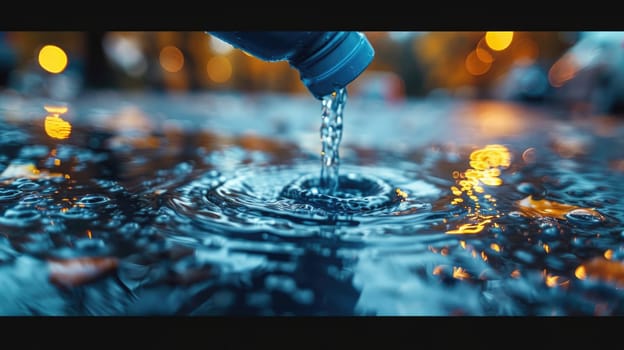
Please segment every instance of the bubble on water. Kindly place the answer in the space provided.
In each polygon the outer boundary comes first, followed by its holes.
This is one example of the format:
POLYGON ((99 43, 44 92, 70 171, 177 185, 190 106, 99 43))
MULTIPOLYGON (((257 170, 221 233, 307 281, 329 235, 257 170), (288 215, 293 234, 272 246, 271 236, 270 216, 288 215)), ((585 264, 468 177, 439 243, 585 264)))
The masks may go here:
POLYGON ((515 211, 510 211, 507 215, 508 217, 515 218, 523 218, 525 217, 523 213, 518 211, 517 211, 513 210, 515 211))
POLYGON ((18 185, 17 186, 18 189, 24 191, 32 191, 37 189, 41 186, 37 183, 33 182, 28 181, 30 182, 25 182, 21 183, 18 185))
POLYGON ((36 205, 45 206, 46 202, 50 201, 49 200, 48 198, 45 198, 37 194, 27 194, 21 198, 19 203, 20 205, 29 206, 36 205))
POLYGON ((25 207, 14 207, 6 210, 2 216, 0 216, 0 224, 17 227, 27 227, 32 225, 38 222, 42 215, 36 210, 25 207))
POLYGON ((556 236, 560 233, 560 229, 559 224, 555 219, 547 217, 540 217, 542 218, 538 218, 534 221, 539 225, 540 231, 543 235, 552 236, 556 236))
POLYGON ((18 197, 21 193, 19 190, 7 188, 0 188, 0 201, 9 201, 14 199, 18 197))
POLYGON ((75 204, 81 206, 96 206, 101 205, 110 201, 110 198, 107 197, 103 195, 94 194, 90 194, 82 197, 78 199, 75 204))
POLYGON ((593 210, 585 208, 577 208, 579 209, 574 209, 565 214, 565 217, 570 221, 577 224, 582 224, 591 225, 600 223, 606 220, 601 214, 593 210))
POLYGON ((92 220, 98 217, 99 215, 97 212, 85 207, 78 206, 74 206, 69 208, 59 211, 57 215, 59 215, 64 218, 68 219, 81 220, 92 220))

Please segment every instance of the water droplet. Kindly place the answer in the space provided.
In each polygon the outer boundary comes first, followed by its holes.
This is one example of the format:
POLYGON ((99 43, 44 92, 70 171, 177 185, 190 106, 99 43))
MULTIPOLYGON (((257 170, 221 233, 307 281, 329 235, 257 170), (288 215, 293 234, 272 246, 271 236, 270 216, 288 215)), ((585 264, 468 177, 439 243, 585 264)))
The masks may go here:
POLYGON ((579 209, 574 209, 570 211, 565 215, 567 219, 574 223, 583 224, 595 224, 603 222, 605 219, 601 214, 593 210, 588 209, 584 208, 577 208, 579 209))

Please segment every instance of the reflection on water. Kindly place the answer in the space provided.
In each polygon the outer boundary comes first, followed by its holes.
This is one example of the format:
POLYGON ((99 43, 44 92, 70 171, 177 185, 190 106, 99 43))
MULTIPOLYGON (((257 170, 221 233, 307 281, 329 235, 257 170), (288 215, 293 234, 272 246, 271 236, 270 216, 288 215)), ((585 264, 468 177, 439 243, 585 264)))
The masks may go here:
POLYGON ((402 105, 387 106, 351 99, 346 122, 349 132, 342 135, 340 176, 336 190, 327 194, 314 190, 319 178, 317 101, 268 95, 249 99, 229 95, 141 96, 95 95, 68 106, 4 97, 0 98, 0 307, 0 315, 581 315, 623 315, 624 254, 622 173, 624 124, 614 119, 596 121, 570 120, 552 111, 491 102, 412 101, 402 105))

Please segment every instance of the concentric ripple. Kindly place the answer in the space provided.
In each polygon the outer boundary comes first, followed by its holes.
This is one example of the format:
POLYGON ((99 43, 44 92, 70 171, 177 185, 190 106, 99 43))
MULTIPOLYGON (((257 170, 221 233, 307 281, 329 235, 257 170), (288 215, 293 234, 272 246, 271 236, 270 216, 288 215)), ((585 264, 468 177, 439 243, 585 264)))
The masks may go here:
POLYGON ((223 174, 213 171, 181 188, 167 202, 176 213, 195 218, 205 218, 205 226, 210 228, 223 227, 275 229, 281 232, 301 225, 314 229, 320 224, 341 224, 349 226, 356 226, 365 218, 397 217, 409 212, 409 208, 422 208, 423 203, 417 200, 417 195, 408 201, 396 190, 400 188, 416 188, 412 184, 422 182, 403 172, 385 168, 370 169, 364 166, 343 166, 336 191, 331 195, 321 193, 318 188, 319 184, 318 167, 316 163, 306 165, 269 167, 261 169, 245 169, 233 174, 223 174))
MULTIPOLYGON (((388 181, 382 177, 366 175, 367 169, 344 169, 343 174, 339 176, 338 187, 333 195, 323 194, 319 189, 319 180, 318 171, 315 167, 281 168, 269 168, 262 172, 252 171, 242 173, 207 193, 207 198, 214 203, 226 204, 236 207, 241 205, 248 208, 253 208, 263 211, 269 210, 283 215, 296 214, 302 214, 325 217, 332 216, 359 215, 369 215, 391 209, 400 200, 393 191, 393 187, 388 181)), ((378 168, 375 173, 380 173, 378 168)))
POLYGON ((319 177, 312 175, 305 175, 288 184, 280 193, 280 197, 288 198, 293 200, 298 203, 311 205, 318 209, 322 209, 329 213, 339 214, 360 214, 390 207, 398 202, 399 198, 392 190, 392 186, 382 179, 373 177, 358 173, 350 173, 345 175, 340 175, 338 181, 338 186, 335 193, 331 195, 321 193, 319 189, 319 177))

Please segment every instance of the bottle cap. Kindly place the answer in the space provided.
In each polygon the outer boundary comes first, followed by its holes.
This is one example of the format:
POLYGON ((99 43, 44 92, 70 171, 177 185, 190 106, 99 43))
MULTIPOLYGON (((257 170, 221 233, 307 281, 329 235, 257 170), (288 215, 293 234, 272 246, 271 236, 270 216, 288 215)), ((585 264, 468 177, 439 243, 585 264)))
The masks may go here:
POLYGON ((311 56, 301 61, 295 63, 291 63, 300 73, 301 79, 308 89, 315 97, 320 99, 346 86, 359 76, 368 66, 372 61, 374 57, 374 49, 364 34, 355 31, 351 32, 337 32, 333 37, 328 34, 327 41, 325 45, 311 56))

